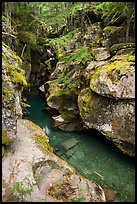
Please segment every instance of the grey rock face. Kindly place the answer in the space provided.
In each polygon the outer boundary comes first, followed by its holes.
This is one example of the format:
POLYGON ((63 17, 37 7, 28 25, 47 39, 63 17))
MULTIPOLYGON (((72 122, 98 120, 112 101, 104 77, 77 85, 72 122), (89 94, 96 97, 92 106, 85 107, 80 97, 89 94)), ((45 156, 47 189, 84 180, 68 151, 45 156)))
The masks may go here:
POLYGON ((98 95, 90 90, 83 89, 80 94, 78 98, 78 103, 80 111, 81 119, 82 117, 83 122, 87 128, 94 128, 98 130, 102 133, 110 140, 122 151, 126 154, 130 155, 131 156, 135 156, 135 105, 134 100, 116 100, 98 95))
POLYGON ((3 74, 2 79, 3 77, 2 92, 2 128, 6 133, 7 137, 8 137, 12 140, 16 138, 16 130, 17 132, 16 125, 17 119, 22 117, 21 98, 21 90, 16 84, 12 82, 11 78, 13 77, 11 72, 10 71, 10 70, 15 68, 15 72, 16 72, 16 68, 20 66, 19 63, 17 56, 9 49, 5 46, 3 44, 2 49, 4 57, 5 56, 2 61, 2 66, 3 74))
POLYGON ((35 138, 39 135, 45 139, 48 145, 48 138, 42 129, 30 121, 21 119, 17 121, 17 139, 12 143, 11 147, 12 153, 9 148, 3 157, 2 166, 2 178, 3 186, 2 188, 3 202, 12 202, 10 201, 19 202, 58 202, 77 201, 79 198, 81 201, 92 202, 106 202, 105 195, 103 189, 92 181, 89 181, 80 175, 68 164, 50 151, 48 149, 52 148, 48 146, 48 148, 43 150, 42 151, 40 144, 35 138))

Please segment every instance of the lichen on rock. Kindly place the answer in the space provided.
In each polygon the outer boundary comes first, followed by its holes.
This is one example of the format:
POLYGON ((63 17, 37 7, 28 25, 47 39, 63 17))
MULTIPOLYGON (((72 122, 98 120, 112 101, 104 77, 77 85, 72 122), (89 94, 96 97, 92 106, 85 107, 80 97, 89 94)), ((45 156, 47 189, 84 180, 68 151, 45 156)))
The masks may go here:
POLYGON ((88 91, 87 89, 83 89, 80 94, 78 98, 78 104, 80 112, 80 115, 85 126, 86 127, 91 129, 92 128, 99 130, 99 131, 116 145, 122 152, 131 156, 135 156, 135 125, 134 127, 135 120, 134 122, 135 114, 135 106, 134 101, 133 99, 121 100, 116 100, 112 98, 108 98, 100 95, 92 91, 88 91))
POLYGON ((6 135, 7 141, 13 141, 16 137, 16 126, 17 118, 21 118, 22 117, 21 98, 21 93, 23 89, 24 86, 27 86, 27 83, 25 79, 25 72, 24 70, 20 68, 22 61, 16 54, 15 52, 11 50, 9 46, 8 46, 4 43, 2 43, 2 52, 3 56, 2 61, 2 107, 2 130, 3 128, 2 134, 3 132, 2 140, 2 144, 6 144, 4 143, 5 139, 5 135, 4 132, 6 132, 6 135))

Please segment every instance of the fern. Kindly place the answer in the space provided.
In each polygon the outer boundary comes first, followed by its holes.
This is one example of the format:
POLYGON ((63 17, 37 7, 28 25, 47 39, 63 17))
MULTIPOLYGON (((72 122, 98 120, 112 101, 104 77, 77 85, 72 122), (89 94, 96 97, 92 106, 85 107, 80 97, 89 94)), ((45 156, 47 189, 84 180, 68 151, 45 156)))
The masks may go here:
POLYGON ((75 31, 72 31, 63 36, 59 38, 49 39, 47 40, 50 46, 57 46, 62 47, 62 46, 66 48, 69 44, 70 46, 70 43, 74 43, 75 41, 75 32, 77 31, 73 30, 75 31))
POLYGON ((84 46, 82 46, 78 49, 77 49, 75 53, 71 53, 68 55, 64 57, 62 57, 62 61, 66 63, 68 64, 66 65, 77 64, 85 64, 87 61, 92 59, 93 58, 90 53, 89 50, 89 48, 84 46))

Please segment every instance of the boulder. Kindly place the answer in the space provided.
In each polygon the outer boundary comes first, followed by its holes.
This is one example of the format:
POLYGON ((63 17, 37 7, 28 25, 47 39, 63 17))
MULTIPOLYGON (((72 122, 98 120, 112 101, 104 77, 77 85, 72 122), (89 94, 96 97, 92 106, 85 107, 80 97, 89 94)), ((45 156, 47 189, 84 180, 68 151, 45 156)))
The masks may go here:
POLYGON ((80 112, 80 115, 85 126, 86 127, 90 129, 94 128, 98 130, 105 136, 115 144, 122 152, 131 156, 135 156, 135 102, 133 99, 117 100, 113 98, 110 98, 102 96, 94 92, 90 89, 89 88, 87 89, 83 89, 80 94, 78 98, 78 104, 80 112))
MULTIPOLYGON (((53 118, 54 126, 55 127, 65 131, 70 131, 68 132, 75 131, 79 131, 83 129, 82 126, 80 119, 77 118, 73 119, 69 118, 69 113, 68 115, 68 119, 64 119, 61 115, 51 117, 53 118)), ((72 113, 73 115, 73 112, 72 113)))
POLYGON ((125 42, 125 38, 126 34, 125 29, 121 26, 106 26, 103 30, 102 34, 103 38, 102 41, 102 46, 105 47, 109 48, 113 45, 119 43, 123 43, 125 42))
POLYGON ((48 106, 52 108, 57 110, 59 112, 60 116, 53 116, 54 123, 55 127, 57 127, 63 130, 68 131, 74 131, 82 128, 81 122, 79 118, 79 113, 77 103, 78 86, 80 78, 80 77, 79 73, 75 72, 71 74, 73 75, 71 76, 66 81, 65 77, 60 77, 60 79, 59 80, 55 80, 49 81, 47 83, 49 86, 47 98, 47 102, 48 106), (64 81, 61 82, 59 81, 63 79, 64 81), (78 79, 78 84, 76 84, 76 83, 78 79))
POLYGON ((91 76, 90 83, 90 88, 95 92, 103 96, 119 98, 120 99, 134 99, 135 97, 135 63, 134 61, 130 61, 128 56, 122 57, 121 60, 115 60, 114 62, 110 62, 108 63, 104 66, 98 66, 94 72, 91 76))
POLYGON ((63 150, 67 151, 78 144, 79 141, 78 140, 74 138, 70 138, 70 139, 66 141, 63 143, 62 143, 61 147, 62 145, 63 150))
POLYGON ((106 60, 110 58, 110 54, 107 48, 101 47, 97 48, 93 48, 92 50, 92 53, 96 61, 102 61, 106 60))

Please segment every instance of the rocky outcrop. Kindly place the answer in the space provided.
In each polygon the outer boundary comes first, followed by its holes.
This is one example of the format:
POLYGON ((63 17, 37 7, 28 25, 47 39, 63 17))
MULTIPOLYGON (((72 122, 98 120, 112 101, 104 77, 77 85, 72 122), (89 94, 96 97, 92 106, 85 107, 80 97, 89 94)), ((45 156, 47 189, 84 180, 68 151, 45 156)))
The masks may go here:
POLYGON ((78 97, 78 104, 80 112, 81 117, 84 124, 87 128, 94 128, 98 130, 102 133, 116 145, 120 149, 125 153, 131 156, 135 156, 135 56, 123 53, 120 54, 120 50, 127 46, 128 47, 133 45, 125 44, 116 45, 111 48, 115 49, 119 47, 119 52, 109 60, 102 62, 99 61, 95 62, 91 62, 85 70, 86 71, 84 75, 89 81, 89 87, 82 90, 78 97))
POLYGON ((82 128, 81 122, 79 117, 79 113, 77 103, 77 98, 79 90, 80 85, 78 85, 80 82, 80 72, 79 67, 75 66, 77 67, 72 66, 70 72, 69 72, 65 75, 66 70, 66 66, 61 63, 57 63, 57 67, 53 73, 51 74, 50 81, 48 81, 46 85, 49 85, 47 97, 47 102, 48 106, 52 108, 57 110, 61 114, 54 116, 53 115, 53 120, 56 127, 58 127, 63 130, 70 131, 81 130, 82 128), (76 77, 77 79, 77 85, 76 82, 76 77))
POLYGON ((71 166, 61 159, 54 154, 52 148, 49 144, 48 138, 42 129, 30 121, 21 119, 17 120, 17 139, 12 143, 10 147, 6 152, 3 158, 2 165, 2 188, 3 202, 68 202, 79 202, 77 201, 86 202, 106 202, 104 191, 100 186, 95 183, 84 178, 79 174, 71 166))
POLYGON ((106 16, 102 19, 98 18, 89 26, 82 30, 78 30, 76 41, 74 41, 75 46, 67 47, 69 52, 64 51, 62 46, 62 56, 71 56, 71 52, 75 54, 77 49, 81 46, 85 45, 89 48, 90 56, 84 63, 85 53, 81 53, 79 56, 79 60, 77 63, 77 58, 69 62, 61 60, 58 63, 54 71, 50 76, 49 81, 45 84, 48 85, 47 103, 50 107, 58 110, 59 114, 53 117, 55 126, 63 130, 69 131, 94 128, 100 131, 106 137, 110 140, 121 150, 125 153, 131 156, 135 155, 134 149, 135 147, 135 71, 135 54, 134 33, 129 32, 128 42, 125 44, 126 30, 124 26, 126 17, 124 16, 119 17, 116 22, 106 24, 108 20, 106 16), (84 56, 83 61, 79 61, 81 56, 84 56), (81 36, 85 36, 81 40, 81 36))
POLYGON ((23 89, 23 87, 27 86, 27 83, 25 79, 25 72, 24 70, 20 68, 22 62, 20 58, 16 55, 16 53, 11 50, 7 45, 3 43, 2 46, 2 97, 2 135, 3 153, 4 155, 4 147, 11 143, 16 137, 17 128, 16 127, 17 119, 22 117, 21 98, 21 92, 23 89))

